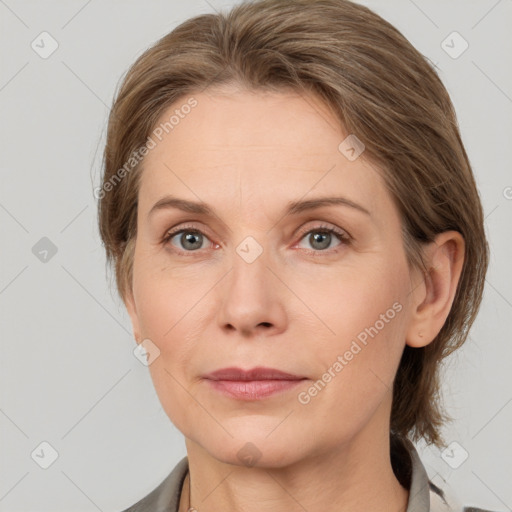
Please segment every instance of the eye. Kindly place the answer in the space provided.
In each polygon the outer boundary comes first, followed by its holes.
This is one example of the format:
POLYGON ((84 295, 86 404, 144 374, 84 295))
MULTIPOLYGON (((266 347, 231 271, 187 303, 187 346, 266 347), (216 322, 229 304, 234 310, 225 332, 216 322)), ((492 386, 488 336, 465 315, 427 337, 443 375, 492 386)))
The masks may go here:
POLYGON ((191 228, 183 227, 177 230, 167 233, 163 240, 164 245, 169 243, 178 249, 178 252, 184 252, 188 253, 197 251, 204 248, 204 243, 209 240, 206 235, 196 228, 191 228))
MULTIPOLYGON (((305 239, 310 243, 313 248, 313 252, 317 253, 320 252, 330 252, 332 245, 336 238, 341 242, 339 245, 345 245, 349 243, 350 239, 347 234, 340 230, 326 226, 319 226, 302 234, 301 240, 305 239)), ((338 249, 334 249, 335 252, 338 249)))

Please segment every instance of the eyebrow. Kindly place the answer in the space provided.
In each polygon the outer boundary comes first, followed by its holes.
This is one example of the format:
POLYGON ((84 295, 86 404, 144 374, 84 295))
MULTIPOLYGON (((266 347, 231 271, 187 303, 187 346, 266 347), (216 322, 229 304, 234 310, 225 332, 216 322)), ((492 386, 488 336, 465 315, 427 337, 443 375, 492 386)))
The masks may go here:
MULTIPOLYGON (((289 202, 286 208, 284 215, 295 215, 302 212, 316 209, 327 206, 345 206, 359 211, 371 217, 370 212, 362 206, 344 197, 321 197, 313 199, 289 202)), ((173 208, 181 210, 185 212, 208 216, 216 216, 213 209, 205 203, 186 200, 167 195, 156 202, 148 213, 148 217, 152 216, 156 211, 173 208)))

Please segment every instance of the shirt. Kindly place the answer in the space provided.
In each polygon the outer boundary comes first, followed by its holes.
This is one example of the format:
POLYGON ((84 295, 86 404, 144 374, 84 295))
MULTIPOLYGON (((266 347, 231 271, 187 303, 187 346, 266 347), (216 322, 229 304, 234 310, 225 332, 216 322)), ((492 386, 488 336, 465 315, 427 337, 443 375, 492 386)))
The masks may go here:
MULTIPOLYGON (((409 498, 406 512, 493 512, 488 510, 472 507, 463 507, 451 499, 438 487, 431 482, 413 444, 408 440, 402 441, 405 452, 408 456, 408 461, 402 457, 401 463, 404 470, 405 477, 408 482, 409 498)), ((188 472, 188 457, 184 457, 177 464, 166 478, 152 491, 146 496, 123 512, 178 512, 181 492, 184 480, 188 472)))

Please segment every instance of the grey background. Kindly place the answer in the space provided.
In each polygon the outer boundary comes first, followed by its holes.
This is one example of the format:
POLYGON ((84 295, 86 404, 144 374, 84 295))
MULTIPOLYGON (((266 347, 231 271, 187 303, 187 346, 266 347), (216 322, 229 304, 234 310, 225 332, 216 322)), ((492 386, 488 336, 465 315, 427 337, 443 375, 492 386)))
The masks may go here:
MULTIPOLYGON (((0 34, 1 50, 0 107, 2 150, 0 154, 0 221, 2 242, 0 276, 1 345, 0 372, 0 511, 120 511, 150 492, 186 453, 182 435, 170 422, 158 402, 147 368, 132 354, 135 346, 127 313, 117 296, 109 291, 104 255, 96 227, 96 202, 92 189, 99 184, 101 152, 109 106, 121 75, 141 52, 188 17, 232 6, 238 2, 133 0, 45 1, 0 0, 0 34), (58 459, 47 469, 42 469, 30 455, 45 440, 58 452, 58 459), (44 60, 30 46, 42 31, 48 31, 60 47, 44 60), (33 252, 34 246, 45 236, 58 248, 42 262, 33 252)), ((459 443, 451 459, 467 451, 469 457, 456 469, 450 466, 436 449, 418 446, 430 476, 439 484, 444 478, 464 503, 511 511, 512 503, 512 378, 510 368, 512 352, 508 324, 512 311, 511 232, 512 198, 511 151, 512 101, 511 40, 512 0, 444 1, 408 0, 362 1, 396 26, 419 50, 437 65, 457 111, 462 134, 481 192, 492 256, 481 313, 464 348, 452 357, 446 368, 445 399, 456 421, 445 430, 447 440, 459 443), (455 30, 469 43, 469 48, 455 60, 440 45, 455 30)), ((459 42, 450 43, 457 51, 459 42)))

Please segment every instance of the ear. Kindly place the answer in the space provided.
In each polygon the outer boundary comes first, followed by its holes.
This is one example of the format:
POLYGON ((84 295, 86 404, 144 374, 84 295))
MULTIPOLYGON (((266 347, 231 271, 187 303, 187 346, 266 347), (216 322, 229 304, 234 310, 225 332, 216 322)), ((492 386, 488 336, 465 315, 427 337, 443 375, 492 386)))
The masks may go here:
POLYGON ((140 327, 132 288, 130 287, 126 293, 124 300, 125 305, 131 320, 133 331, 134 337, 138 344, 142 341, 140 333, 140 327))
POLYGON ((414 284, 411 293, 413 297, 412 319, 408 328, 406 338, 406 344, 416 348, 425 346, 432 342, 443 326, 451 309, 463 267, 465 243, 461 234, 456 231, 447 231, 437 235, 434 241, 425 248, 425 263, 428 270, 419 281, 414 284))

